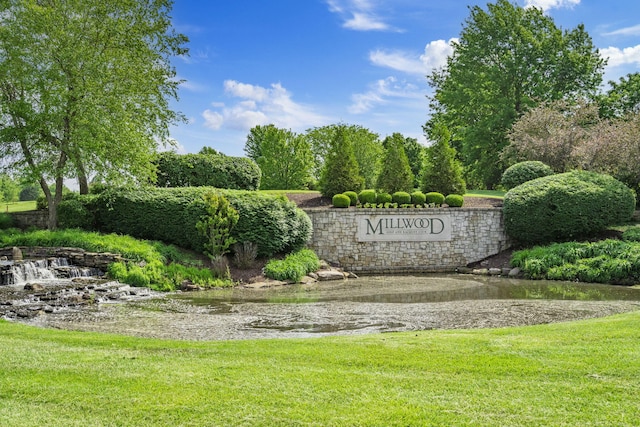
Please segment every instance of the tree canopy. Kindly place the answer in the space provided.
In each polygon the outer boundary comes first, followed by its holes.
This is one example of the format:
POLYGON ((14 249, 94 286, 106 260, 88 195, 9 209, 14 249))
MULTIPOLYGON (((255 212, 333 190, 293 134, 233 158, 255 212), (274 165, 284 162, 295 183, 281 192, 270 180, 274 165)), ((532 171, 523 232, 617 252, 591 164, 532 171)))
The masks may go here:
POLYGON ((172 0, 6 0, 0 6, 0 152, 13 170, 22 170, 27 179, 39 182, 47 198, 49 209, 49 228, 56 226, 56 210, 65 178, 78 179, 81 192, 88 191, 88 176, 92 174, 112 182, 147 180, 153 173, 151 161, 158 144, 168 141, 168 127, 184 117, 169 107, 169 101, 177 96, 178 81, 170 60, 175 56, 186 54, 184 46, 187 39, 172 28, 170 13, 172 0), (48 180, 55 182, 55 193, 49 190, 48 180))
POLYGON ((640 113, 640 73, 632 73, 620 78, 619 82, 609 81, 610 88, 607 92, 598 97, 598 101, 600 109, 600 115, 607 118, 618 118, 623 117, 628 114, 635 114, 640 113))
POLYGON ((602 79, 604 62, 583 25, 563 32, 541 9, 533 7, 523 8, 504 0, 488 4, 486 10, 478 6, 472 6, 458 41, 453 43, 454 50, 445 67, 433 71, 428 80, 435 91, 431 99, 433 114, 424 129, 431 136, 435 123, 444 123, 452 134, 452 143, 457 150, 466 169, 467 181, 478 187, 492 187, 499 182, 503 166, 498 156, 500 151, 507 143, 507 133, 514 121, 526 111, 540 102, 594 96, 602 79))
POLYGON ((259 189, 306 189, 311 181, 311 174, 313 163, 313 158, 310 147, 304 135, 300 135, 289 130, 277 128, 272 124, 264 126, 256 126, 250 130, 245 147, 245 152, 248 157, 256 162, 260 168, 262 175, 259 189))

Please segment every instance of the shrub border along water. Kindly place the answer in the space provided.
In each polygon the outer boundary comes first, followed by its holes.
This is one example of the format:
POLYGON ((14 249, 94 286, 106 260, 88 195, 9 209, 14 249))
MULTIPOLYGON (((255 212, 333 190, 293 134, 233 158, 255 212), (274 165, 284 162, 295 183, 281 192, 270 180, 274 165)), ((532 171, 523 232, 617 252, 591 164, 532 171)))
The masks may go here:
POLYGON ((265 265, 264 270, 265 276, 271 279, 289 282, 299 282, 304 276, 309 274, 318 270, 320 266, 320 263, 316 253, 309 249, 302 249, 287 255, 283 260, 271 260, 265 265))
POLYGON ((610 239, 592 242, 573 242, 557 243, 546 246, 538 246, 513 252, 511 263, 512 267, 519 267, 527 278, 534 279, 560 280, 625 285, 634 285, 640 283, 640 242, 635 240, 640 234, 640 227, 633 227, 623 234, 623 240, 610 239))

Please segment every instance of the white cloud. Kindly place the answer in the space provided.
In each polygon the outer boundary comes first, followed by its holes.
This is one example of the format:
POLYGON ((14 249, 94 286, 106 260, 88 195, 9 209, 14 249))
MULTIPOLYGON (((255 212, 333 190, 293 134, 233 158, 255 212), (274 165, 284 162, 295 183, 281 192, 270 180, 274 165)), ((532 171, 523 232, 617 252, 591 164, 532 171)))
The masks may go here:
POLYGON ((392 101, 400 99, 404 100, 411 99, 423 99, 424 95, 415 84, 408 83, 404 81, 400 81, 392 76, 377 81, 370 86, 370 90, 364 93, 356 94, 352 95, 352 99, 353 103, 349 106, 348 111, 352 114, 362 114, 369 111, 378 105, 387 104, 392 101))
POLYGON ((458 40, 453 38, 448 41, 442 40, 436 40, 429 43, 425 46, 424 53, 420 55, 404 51, 391 51, 375 50, 370 53, 369 58, 374 65, 385 67, 411 74, 416 74, 425 75, 430 73, 434 68, 438 68, 446 64, 447 57, 454 53, 451 43, 458 40))
POLYGON ((214 130, 219 130, 223 128, 246 131, 257 125, 273 124, 279 127, 296 130, 301 130, 314 126, 325 124, 330 120, 315 112, 310 107, 294 102, 291 95, 280 83, 274 84, 269 88, 243 83, 233 80, 226 80, 224 84, 225 93, 230 97, 238 99, 236 103, 230 106, 218 102, 211 104, 216 110, 207 109, 202 114, 205 120, 205 126, 214 130))
POLYGON ((635 36, 640 35, 640 25, 635 25, 637 26, 628 27, 620 29, 606 33, 602 34, 605 36, 619 36, 617 35, 626 36, 635 36))
POLYGON ((429 43, 425 46, 424 54, 420 56, 420 59, 429 72, 434 68, 438 68, 446 65, 447 57, 453 54, 453 48, 452 43, 459 40, 456 38, 452 38, 447 41, 443 40, 436 40, 429 43))
POLYGON ((556 9, 563 8, 571 8, 575 6, 580 4, 581 0, 525 0, 525 7, 537 7, 545 11, 556 8, 556 9))
POLYGON ((327 0, 330 12, 340 15, 344 21, 342 26, 352 30, 361 31, 388 31, 395 30, 376 14, 374 10, 374 6, 370 0, 327 0))
POLYGON ((640 64, 640 44, 635 46, 621 49, 617 47, 611 47, 600 49, 600 53, 603 58, 608 58, 608 67, 615 67, 627 64, 640 64))

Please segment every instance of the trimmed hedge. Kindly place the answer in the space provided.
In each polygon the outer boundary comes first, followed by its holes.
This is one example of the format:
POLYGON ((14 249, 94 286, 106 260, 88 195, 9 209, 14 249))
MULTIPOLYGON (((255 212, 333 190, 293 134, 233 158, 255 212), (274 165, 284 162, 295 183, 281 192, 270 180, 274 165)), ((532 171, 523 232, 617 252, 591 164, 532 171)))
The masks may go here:
POLYGON ((337 208, 347 208, 349 207, 351 203, 351 199, 345 194, 337 194, 332 197, 332 205, 337 208))
POLYGON ((397 191, 392 194, 392 201, 393 203, 397 203, 399 205, 407 204, 411 204, 411 196, 409 193, 402 191, 397 191))
POLYGON ((358 202, 358 196, 356 192, 354 191, 345 191, 343 194, 349 197, 351 206, 355 206, 358 202))
POLYGON ((309 217, 292 202, 283 195, 273 195, 247 191, 215 189, 211 187, 161 188, 150 187, 141 189, 114 188, 106 191, 95 197, 93 204, 95 226, 99 231, 125 234, 144 239, 155 240, 202 252, 205 244, 204 237, 196 230, 196 224, 207 212, 203 195, 212 191, 221 193, 239 213, 239 219, 232 231, 231 235, 238 243, 253 242, 258 246, 258 256, 269 257, 278 253, 286 253, 302 248, 311 237, 312 227, 309 217))
POLYGON ((426 196, 423 192, 419 191, 415 191, 411 193, 411 203, 415 205, 424 205, 426 201, 426 196))
POLYGON ((209 186, 228 189, 247 190, 257 190, 260 184, 261 172, 259 167, 253 160, 243 157, 234 157, 223 155, 188 154, 182 155, 172 152, 164 152, 159 154, 155 163, 157 167, 157 187, 186 187, 209 186))
POLYGON ((510 237, 519 242, 527 244, 537 244, 591 236, 611 225, 624 223, 630 219, 635 209, 635 195, 626 185, 610 176, 586 171, 575 171, 535 179, 524 183, 507 192, 504 198, 504 211, 505 230, 510 237))
POLYGON ((358 196, 359 201, 363 204, 368 203, 372 203, 370 204, 376 203, 376 191, 372 189, 365 189, 360 192, 358 196))
POLYGON ((506 169, 503 174, 501 180, 501 184, 508 190, 516 187, 517 186, 534 179, 555 174, 551 167, 540 161, 524 161, 515 164, 506 169))
POLYGON ((392 201, 392 195, 388 193, 384 192, 382 192, 377 194, 374 203, 378 204, 382 204, 391 203, 392 201))
POLYGON ((450 194, 445 197, 444 202, 446 204, 450 207, 462 207, 464 202, 464 197, 460 195, 456 194, 450 194))
POLYGON ((437 192, 429 192, 425 194, 427 204, 433 204, 437 206, 439 206, 443 204, 445 200, 445 196, 441 193, 437 192))

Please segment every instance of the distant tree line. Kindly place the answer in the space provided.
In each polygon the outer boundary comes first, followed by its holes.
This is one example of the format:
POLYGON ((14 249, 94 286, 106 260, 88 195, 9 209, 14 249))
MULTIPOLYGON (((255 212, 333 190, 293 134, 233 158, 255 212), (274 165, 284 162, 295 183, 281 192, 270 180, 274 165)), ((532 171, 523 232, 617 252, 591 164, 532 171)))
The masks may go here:
POLYGON ((395 133, 381 140, 379 135, 361 126, 341 123, 309 129, 304 134, 296 134, 290 130, 280 129, 273 124, 256 126, 250 130, 245 147, 245 155, 257 163, 262 173, 260 189, 318 189, 327 197, 346 191, 358 191, 369 188, 391 193, 398 191, 411 191, 417 187, 429 191, 439 191, 464 193, 461 165, 455 158, 455 150, 443 152, 441 143, 428 147, 423 146, 414 138, 406 137, 399 133, 395 133), (446 173, 449 178, 443 179, 447 184, 440 183, 436 176, 446 173), (458 185, 449 185, 454 180, 458 185))

